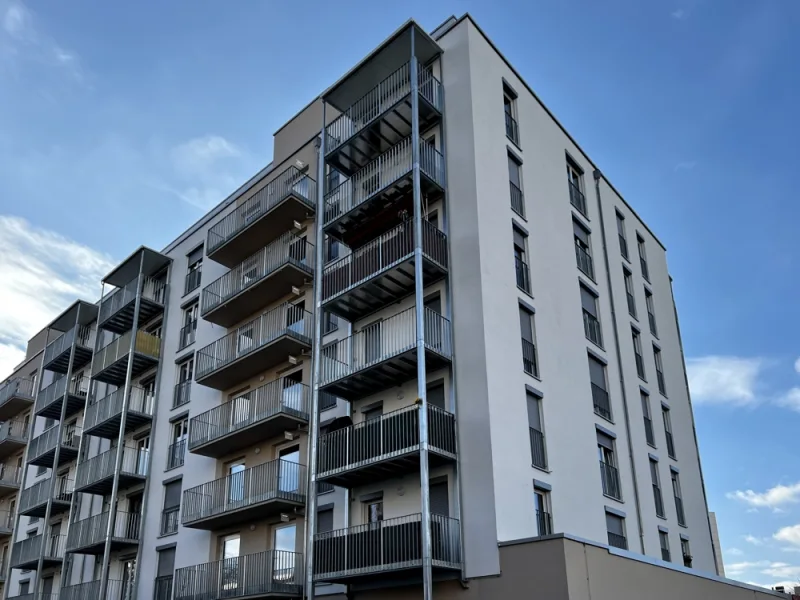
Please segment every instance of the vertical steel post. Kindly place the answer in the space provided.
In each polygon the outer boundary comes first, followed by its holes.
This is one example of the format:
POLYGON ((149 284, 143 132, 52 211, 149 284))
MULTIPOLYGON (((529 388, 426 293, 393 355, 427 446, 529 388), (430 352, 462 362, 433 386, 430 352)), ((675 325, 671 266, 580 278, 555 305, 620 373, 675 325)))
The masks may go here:
POLYGON ((315 259, 313 293, 313 304, 314 308, 313 321, 312 370, 312 392, 309 429, 307 499, 306 514, 305 562, 306 568, 304 586, 305 597, 310 600, 314 599, 314 581, 313 576, 314 560, 314 536, 316 528, 317 514, 316 478, 319 411, 319 389, 322 330, 322 278, 324 255, 324 234, 323 230, 325 182, 326 112, 324 101, 320 141, 316 145, 318 170, 317 195, 317 208, 315 218, 315 259))
POLYGON ((432 551, 428 451, 428 437, 427 384, 425 356, 425 325, 423 263, 422 246, 422 200, 420 174, 419 89, 418 63, 415 54, 415 29, 413 25, 410 32, 411 38, 410 76, 411 80, 412 143, 413 208, 415 257, 414 261, 415 279, 416 344, 417 362, 417 378, 419 405, 420 477, 423 580, 423 600, 432 600, 432 551))

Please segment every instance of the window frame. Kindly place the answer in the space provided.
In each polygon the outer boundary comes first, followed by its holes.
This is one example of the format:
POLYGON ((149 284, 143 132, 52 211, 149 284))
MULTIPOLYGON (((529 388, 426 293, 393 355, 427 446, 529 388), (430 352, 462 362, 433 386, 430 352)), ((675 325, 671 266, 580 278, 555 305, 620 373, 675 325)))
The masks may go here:
POLYGON ((518 303, 520 330, 523 360, 523 371, 536 379, 540 379, 540 368, 538 354, 538 350, 535 319, 535 312, 522 304, 518 303), (531 339, 527 339, 525 335, 527 329, 529 329, 531 339), (526 348, 526 342, 532 346, 530 350, 526 348), (523 322, 529 324, 529 328, 523 327, 523 322), (526 354, 533 354, 527 358, 526 354), (531 369, 527 368, 530 363, 531 369))
POLYGON ((620 250, 620 254, 625 260, 629 261, 629 252, 625 222, 625 216, 617 210, 615 212, 620 250))
POLYGON ((512 224, 512 246, 514 254, 515 266, 515 276, 517 288, 529 295, 531 294, 531 283, 528 244, 528 233, 513 222, 512 224), (522 285, 520 285, 520 274, 522 274, 522 285))
POLYGON ((533 467, 546 471, 548 467, 546 439, 544 428, 544 418, 542 406, 542 398, 526 389, 526 406, 530 437, 531 462, 533 467), (541 442, 541 464, 537 464, 536 449, 534 447, 534 431, 538 432, 541 442), (539 427, 535 427, 536 423, 539 427))
POLYGON ((638 320, 634 289, 633 278, 632 272, 623 264, 623 276, 627 302, 628 311, 630 316, 638 320))
POLYGON ((654 364, 657 378, 657 386, 660 394, 666 397, 667 396, 666 383, 663 365, 663 357, 661 349, 654 344, 653 347, 654 364))
POLYGON ((632 338, 632 343, 635 359, 637 374, 640 379, 646 382, 646 370, 644 362, 643 352, 640 331, 634 327, 631 328, 632 338))
POLYGON ((593 281, 595 281, 595 275, 591 242, 591 231, 582 223, 577 218, 573 218, 573 236, 574 240, 577 266, 580 272, 587 276, 593 281), (585 255, 586 259, 587 269, 584 269, 581 265, 581 254, 585 255))
POLYGON ((651 335, 658 338, 658 330, 654 305, 653 293, 645 286, 644 288, 647 312, 648 312, 648 322, 651 335))

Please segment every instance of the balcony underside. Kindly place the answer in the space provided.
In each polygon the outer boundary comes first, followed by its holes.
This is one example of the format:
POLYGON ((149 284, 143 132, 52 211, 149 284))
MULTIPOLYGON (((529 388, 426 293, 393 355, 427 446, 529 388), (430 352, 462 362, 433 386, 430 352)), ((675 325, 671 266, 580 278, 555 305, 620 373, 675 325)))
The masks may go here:
POLYGON ((7 481, 0 481, 0 498, 3 498, 20 490, 20 484, 7 481))
POLYGON ((27 442, 26 438, 14 437, 9 436, 0 441, 0 459, 4 458, 22 449, 26 446, 27 442))
MULTIPOLYGON (((332 469, 326 473, 320 473, 316 479, 333 485, 351 489, 355 487, 377 481, 381 481, 402 476, 406 474, 419 472, 420 464, 419 446, 408 449, 404 449, 402 453, 377 458, 362 466, 354 467, 343 467, 339 469, 332 469)), ((431 468, 454 462, 455 457, 429 446, 429 464, 431 468)))
POLYGON ((258 348, 250 351, 239 358, 201 377, 196 378, 197 383, 219 390, 228 389, 242 382, 259 373, 286 361, 289 355, 299 355, 302 351, 311 349, 311 341, 304 336, 286 334, 258 348))
MULTIPOLYGON (((118 386, 124 385, 126 378, 126 372, 129 354, 126 354, 95 375, 94 378, 100 381, 118 386)), ((133 358, 132 379, 152 368, 158 364, 158 359, 150 356, 135 352, 133 358)))
MULTIPOLYGON (((317 572, 314 576, 314 582, 340 583, 349 585, 351 590, 364 590, 400 586, 409 586, 422 583, 422 563, 421 558, 413 561, 405 561, 390 565, 370 565, 370 558, 374 558, 375 554, 364 556, 360 568, 328 573, 318 571, 320 567, 316 566, 317 572)), ((433 560, 433 580, 440 581, 459 578, 461 573, 461 565, 443 563, 433 560)), ((343 556, 346 548, 342 547, 340 551, 343 556)), ((380 548, 375 548, 375 553, 380 553, 380 548)))
MULTIPOLYGON (((118 334, 122 334, 133 328, 135 308, 135 297, 118 310, 111 314, 107 319, 100 323, 100 327, 118 334)), ((139 323, 142 324, 147 322, 164 311, 164 306, 148 298, 142 297, 140 301, 139 323)))
MULTIPOLYGON (((28 463, 32 465, 40 466, 44 466, 52 469, 55 457, 55 448, 53 448, 36 457, 29 458, 28 463)), ((78 455, 78 451, 77 447, 61 446, 59 456, 58 467, 62 466, 76 459, 78 455)))
MULTIPOLYGON (((325 156, 327 163, 333 166, 339 171, 349 176, 378 156, 411 134, 412 118, 412 97, 409 89, 409 93, 381 113, 374 116, 370 122, 362 127, 352 136, 325 156)), ((441 118, 439 111, 420 94, 419 101, 420 131, 425 131, 441 118)))
MULTIPOLYGON (((91 482, 83 486, 76 486, 75 491, 77 492, 94 494, 99 495, 105 495, 111 493, 113 488, 113 474, 91 482)), ((145 476, 129 474, 122 471, 119 475, 119 489, 123 489, 131 487, 138 484, 144 484, 146 480, 145 476)))
MULTIPOLYGON (((104 555, 105 540, 103 539, 79 547, 71 548, 67 548, 66 552, 90 555, 104 555)), ((114 537, 111 541, 111 552, 130 549, 138 546, 139 541, 135 539, 119 538, 114 537)))
MULTIPOLYGON (((107 439, 115 439, 118 437, 122 414, 118 413, 84 430, 84 433, 90 435, 107 439)), ((124 433, 128 433, 152 422, 152 415, 128 410, 124 433)))
MULTIPOLYGON (((70 352, 70 348, 68 346, 64 351, 57 355, 50 361, 44 365, 44 369, 64 374, 68 372, 70 352)), ((76 372, 91 362, 93 350, 76 344, 72 372, 76 372)))
POLYGON ((246 317, 290 293, 293 287, 302 288, 305 284, 313 279, 313 269, 296 261, 292 261, 285 264, 257 282, 250 285, 245 289, 225 302, 202 314, 203 319, 227 328, 241 321, 246 317))
MULTIPOLYGON (((38 566, 38 558, 33 558, 22 562, 12 562, 12 568, 24 570, 35 570, 38 566)), ((56 567, 62 564, 64 558, 54 557, 43 557, 43 569, 45 568, 56 567)))
POLYGON ((32 398, 23 396, 19 396, 13 395, 0 406, 0 421, 5 421, 9 419, 32 406, 34 402, 32 398))
POLYGON ((190 446, 190 452, 208 457, 219 458, 228 454, 253 445, 264 440, 273 438, 287 431, 296 430, 299 426, 308 425, 308 416, 300 413, 294 415, 287 412, 282 412, 246 427, 235 430, 228 434, 198 445, 190 446))
MULTIPOLYGON (((404 209, 413 212, 413 203, 412 199, 413 185, 412 173, 410 170, 392 182, 373 193, 350 210, 339 216, 337 206, 326 206, 325 232, 340 240, 350 247, 356 247, 366 242, 399 223, 398 213, 404 209)), ((422 193, 431 202, 444 192, 441 186, 421 170, 420 179, 422 193)))
MULTIPOLYGON (((262 214, 233 237, 207 254, 208 258, 225 266, 231 268, 250 256, 283 233, 292 229, 295 221, 302 222, 315 212, 314 208, 308 205, 296 191, 292 191, 286 198, 267 211, 262 214)), ((316 197, 310 200, 316 207, 316 197)))
MULTIPOLYGON (((330 297, 323 302, 323 308, 351 322, 354 322, 415 292, 415 262, 412 253, 396 263, 330 297)), ((445 276, 447 270, 423 254, 423 276, 424 286, 428 286, 445 276)), ((331 270, 328 276, 336 279, 335 270, 331 270)), ((342 265, 341 269, 351 269, 350 263, 342 265)))
MULTIPOLYGON (((38 416, 60 420, 63 400, 65 396, 59 396, 56 400, 45 406, 35 413, 38 416)), ((81 411, 85 407, 86 399, 86 395, 82 394, 68 393, 67 399, 66 417, 69 417, 81 411)))
MULTIPOLYGON (((46 515, 47 500, 42 501, 42 502, 19 511, 21 515, 25 516, 42 518, 46 515)), ((54 516, 65 513, 70 511, 70 503, 68 500, 59 498, 53 500, 51 508, 51 516, 54 516)))
POLYGON ((216 530, 254 521, 259 520, 285 512, 293 512, 297 508, 305 506, 305 495, 291 492, 280 492, 273 491, 264 493, 264 500, 256 503, 251 500, 249 504, 240 508, 235 508, 235 503, 231 503, 231 509, 222 513, 182 522, 183 527, 206 530, 216 530))
MULTIPOLYGON (((401 384, 416 377, 417 367, 416 347, 372 365, 320 387, 333 395, 349 400, 355 400, 401 384)), ((450 363, 449 359, 426 347, 426 367, 429 373, 450 363)))
MULTIPOLYGON (((259 583, 249 584, 245 581, 234 586, 230 584, 226 586, 218 585, 216 589, 208 589, 195 593, 182 593, 177 589, 175 593, 174 600, 225 600, 229 599, 244 600, 257 600, 273 598, 302 598, 302 586, 277 582, 259 583)), ((259 574, 254 576, 254 580, 259 578, 259 574)))
POLYGON ((9 536, 13 533, 13 528, 5 526, 0 526, 0 539, 4 539, 9 536))

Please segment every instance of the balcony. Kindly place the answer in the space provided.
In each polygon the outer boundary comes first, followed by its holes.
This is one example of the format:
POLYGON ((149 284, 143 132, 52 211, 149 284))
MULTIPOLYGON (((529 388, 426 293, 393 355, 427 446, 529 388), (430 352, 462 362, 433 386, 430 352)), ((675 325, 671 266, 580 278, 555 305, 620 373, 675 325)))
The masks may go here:
MULTIPOLYGON (((407 473, 418 472, 420 457, 419 425, 420 405, 413 405, 354 425, 321 435, 318 444, 318 480, 342 487, 350 488, 367 483, 397 477, 407 473)), ((456 457, 455 415, 428 404, 428 439, 429 461, 432 467, 455 461, 456 457)))
MULTIPOLYGON (((124 385, 126 378, 126 371, 131 348, 131 339, 135 332, 130 331, 117 338, 98 351, 92 365, 92 378, 117 386, 124 385)), ((132 360, 133 364, 131 377, 134 378, 158 364, 160 353, 161 339, 140 329, 136 334, 132 360)))
POLYGON ((617 468, 605 462, 600 461, 600 468, 603 493, 607 496, 621 501, 621 489, 619 475, 617 468))
POLYGON ((278 379, 250 391, 191 419, 189 423, 189 450, 194 453, 217 458, 252 445, 261 440, 266 440, 307 424, 309 416, 310 387, 289 379, 278 379))
POLYGON ((0 389, 0 421, 9 419, 32 405, 35 396, 34 381, 23 378, 13 378, 6 382, 0 389))
POLYGON ((182 507, 182 524, 186 527, 208 530, 215 530, 293 510, 304 506, 306 501, 306 466, 278 459, 231 474, 227 476, 184 491, 182 507))
POLYGON ((174 578, 174 600, 219 600, 233 598, 246 598, 250 600, 275 597, 286 598, 301 598, 303 588, 303 554, 277 550, 269 550, 263 552, 177 569, 174 578))
POLYGON ((2 464, 0 467, 0 498, 7 496, 19 490, 22 481, 22 477, 24 470, 18 467, 6 464, 2 464))
MULTIPOLYGON (((75 477, 76 483, 75 489, 79 492, 102 495, 110 493, 112 489, 116 465, 117 448, 113 448, 78 464, 75 477)), ((125 445, 122 449, 122 458, 119 473, 119 488, 123 489, 139 483, 144 483, 148 474, 149 464, 149 451, 125 445)))
POLYGON ((50 468, 54 467, 56 447, 60 445, 59 458, 57 468, 76 459, 78 454, 81 430, 73 425, 62 426, 58 424, 31 440, 28 450, 28 461, 30 465, 42 466, 50 468))
POLYGON ((91 362, 95 339, 95 331, 85 325, 77 325, 46 346, 44 354, 44 369, 66 374, 68 370, 70 356, 73 346, 75 351, 72 367, 73 372, 76 372, 91 362))
POLYGON ((15 516, 13 513, 6 510, 0 510, 0 538, 4 538, 11 535, 13 533, 15 516))
POLYGON ((313 318, 311 314, 300 307, 286 303, 263 314, 213 343, 197 352, 195 378, 198 383, 220 390, 227 389, 263 371, 286 361, 289 355, 296 355, 311 348, 313 318))
MULTIPOLYGON (((364 232, 358 230, 367 222, 374 223, 394 218, 402 208, 411 212, 412 208, 410 196, 412 189, 412 142, 410 137, 401 141, 364 166, 349 178, 325 195, 324 225, 328 233, 350 245, 355 245, 352 240, 363 239, 364 232)), ((429 197, 442 192, 444 184, 444 157, 428 141, 420 140, 420 177, 422 194, 429 197)))
POLYGON ((58 566, 63 562, 66 539, 66 535, 46 535, 40 534, 14 543, 12 550, 10 563, 12 568, 32 570, 37 568, 39 558, 42 558, 44 568, 58 566))
MULTIPOLYGON (((110 513, 107 511, 75 522, 70 525, 66 543, 66 552, 95 555, 103 555, 110 513)), ((137 513, 129 513, 117 510, 114 520, 111 539, 111 551, 118 551, 138 545, 140 536, 141 515, 137 513)))
MULTIPOLYGON (((102 398, 89 403, 84 416, 84 432, 89 435, 110 439, 116 439, 119 433, 122 415, 124 396, 124 388, 119 388, 102 398)), ((155 395, 138 386, 131 386, 125 426, 125 434, 135 430, 152 421, 155 395)))
POLYGON ((51 516, 69 511, 74 489, 74 481, 59 477, 55 482, 55 486, 51 493, 51 479, 45 479, 28 488, 21 490, 19 498, 19 514, 30 517, 44 517, 48 500, 52 499, 51 516))
MULTIPOLYGON (((323 349, 320 368, 320 386, 333 395, 349 400, 373 394, 416 377, 416 313, 413 307, 381 321, 370 325, 348 337, 337 341, 323 349)), ((424 307, 424 337, 427 368, 432 372, 452 359, 452 339, 450 322, 432 309, 424 307)))
MULTIPOLYGON (((411 134, 412 112, 411 83, 411 62, 399 67, 363 96, 350 105, 341 115, 326 127, 326 161, 341 172, 349 174, 359 169, 373 157, 401 139, 411 134)), ((440 119, 443 106, 442 86, 430 69, 418 63, 419 117, 419 130, 424 131, 440 119)))
POLYGON ((40 391, 36 398, 34 411, 37 416, 60 420, 63 403, 66 397, 67 404, 65 416, 69 417, 79 412, 84 408, 91 383, 90 379, 86 377, 73 378, 69 380, 65 377, 61 377, 40 391))
POLYGON ((118 334, 122 334, 133 328, 136 297, 140 293, 139 324, 145 323, 164 311, 164 305, 166 286, 165 282, 143 275, 139 275, 104 298, 101 304, 98 317, 99 327, 118 334))
MULTIPOLYGON (((419 569, 422 565, 422 526, 420 513, 314 535, 314 581, 350 583, 376 580, 384 573, 419 569)), ((460 541, 460 526, 458 520, 433 513, 431 517, 432 558, 434 577, 448 571, 461 571, 460 541)))
POLYGON ((292 229, 294 221, 302 222, 315 212, 317 194, 315 181, 292 165, 220 221, 209 229, 206 247, 207 257, 227 267, 232 267, 281 234, 292 229))
POLYGON ((4 458, 9 455, 24 448, 29 438, 29 421, 20 419, 13 419, 0 424, 0 458, 4 458))
MULTIPOLYGON (((415 279, 414 259, 415 255, 415 241, 413 221, 406 221, 349 254, 327 265, 323 270, 322 285, 323 306, 327 310, 352 322, 402 298, 414 293, 415 279)), ((423 280, 425 287, 446 275, 448 264, 448 247, 446 235, 427 220, 422 220, 423 280)))
POLYGON ((300 288, 313 279, 314 249, 305 239, 288 232, 247 258, 224 275, 204 288, 202 294, 202 316, 205 320, 227 328, 241 321, 245 317, 291 293, 293 287, 300 288))
MULTIPOLYGON (((54 596, 52 600, 83 600, 101 598, 102 583, 100 579, 79 584, 66 586, 62 587, 59 596, 54 596)), ((133 582, 109 579, 107 585, 107 593, 106 598, 109 600, 128 600, 133 598, 133 582)))
POLYGON ((587 216, 587 209, 585 196, 578 186, 570 180, 568 183, 569 186, 570 202, 579 212, 585 216, 587 216))

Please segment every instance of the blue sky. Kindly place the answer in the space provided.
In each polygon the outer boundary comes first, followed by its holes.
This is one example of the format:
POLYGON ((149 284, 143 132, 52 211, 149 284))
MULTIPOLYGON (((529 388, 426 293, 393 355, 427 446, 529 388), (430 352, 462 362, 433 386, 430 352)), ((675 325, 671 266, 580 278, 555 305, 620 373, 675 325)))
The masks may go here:
POLYGON ((192 0, 121 2, 0 0, 0 278, 0 377, 18 361, 24 341, 76 295, 96 298, 101 274, 142 242, 159 249, 271 159, 272 132, 412 15, 430 30, 451 14, 470 13, 666 244, 689 364, 710 507, 717 512, 730 575, 763 584, 800 580, 800 470, 792 441, 800 420, 800 323, 795 311, 799 291, 796 192, 799 77, 795 58, 800 55, 800 4, 791 0, 594 0, 519 2, 466 2, 342 3, 192 0))

